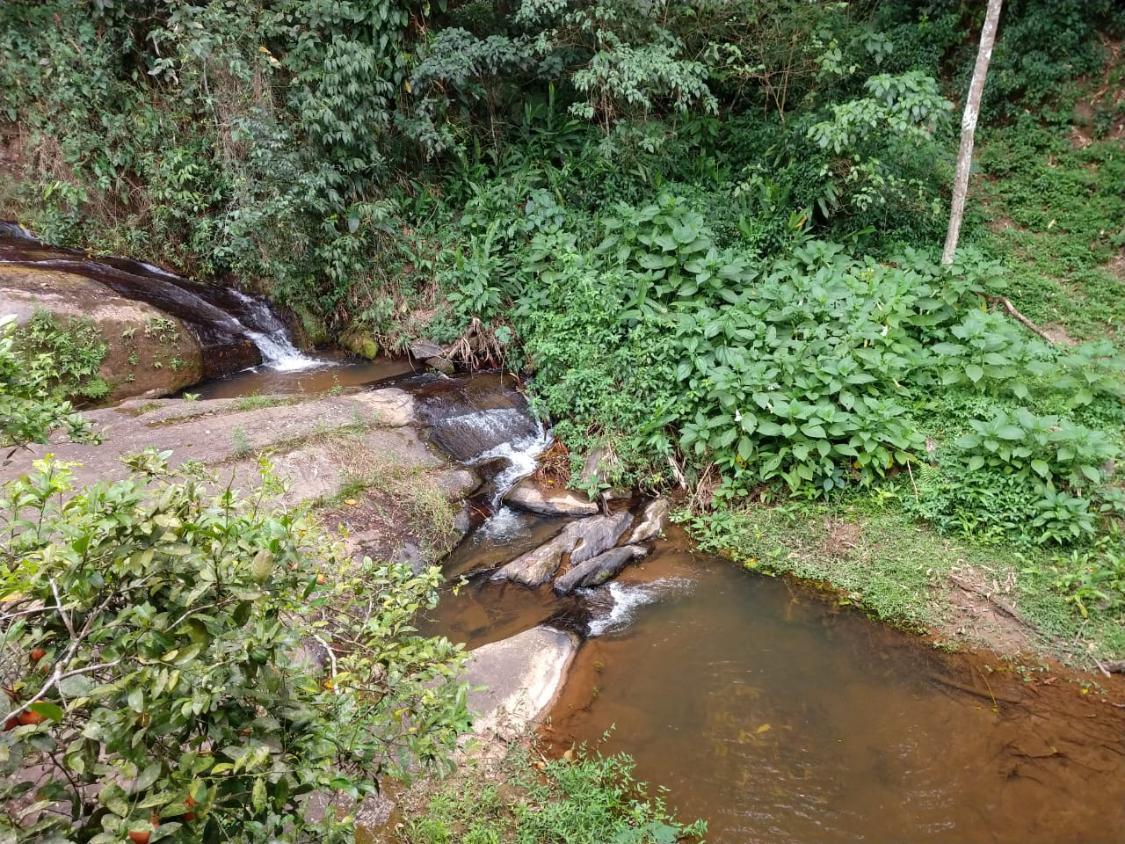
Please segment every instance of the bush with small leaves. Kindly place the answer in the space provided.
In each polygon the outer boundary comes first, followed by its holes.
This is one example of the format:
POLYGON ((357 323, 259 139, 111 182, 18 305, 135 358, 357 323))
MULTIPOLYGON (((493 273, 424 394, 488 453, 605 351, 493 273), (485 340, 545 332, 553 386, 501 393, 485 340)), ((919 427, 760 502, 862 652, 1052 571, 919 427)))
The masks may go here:
POLYGON ((0 718, 14 727, 0 734, 0 838, 7 841, 77 840, 107 844, 149 832, 156 841, 348 841, 353 836, 347 805, 377 789, 380 774, 443 760, 466 721, 463 689, 454 681, 461 648, 416 635, 410 624, 418 611, 437 602, 438 570, 415 576, 406 565, 346 564, 305 515, 273 511, 266 497, 279 491, 272 480, 247 498, 228 488, 213 494, 214 480, 191 468, 169 472, 165 455, 148 452, 131 459, 128 479, 73 490, 68 467, 49 458, 3 489, 0 504, 0 644, 5 695, 0 700, 0 718), (316 794, 344 810, 313 815, 316 794))

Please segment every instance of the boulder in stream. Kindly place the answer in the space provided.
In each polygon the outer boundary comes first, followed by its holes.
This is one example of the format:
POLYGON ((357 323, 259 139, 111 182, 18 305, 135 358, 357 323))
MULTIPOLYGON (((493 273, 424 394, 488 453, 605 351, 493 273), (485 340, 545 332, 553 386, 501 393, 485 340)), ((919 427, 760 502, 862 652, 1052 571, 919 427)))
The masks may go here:
POLYGON ((579 494, 566 490, 556 490, 546 489, 529 477, 516 485, 505 497, 505 502, 518 508, 543 515, 576 517, 593 515, 598 512, 598 505, 579 494))
POLYGON ((573 527, 577 539, 571 552, 570 560, 571 564, 577 564, 596 556, 613 547, 632 523, 634 518, 627 510, 616 514, 580 520, 567 528, 573 527))
POLYGON ((538 626, 510 638, 481 646, 472 652, 467 665, 466 678, 470 687, 468 706, 474 718, 474 732, 479 736, 498 737, 502 739, 519 737, 543 715, 562 687, 570 664, 579 647, 576 635, 544 626, 538 626))
POLYGON ((423 362, 428 366, 447 375, 452 375, 456 368, 453 363, 447 356, 446 350, 436 343, 425 339, 419 339, 410 344, 410 352, 413 357, 423 362))
POLYGON ((612 549, 574 566, 555 581, 553 588, 559 594, 568 594, 578 588, 598 586, 613 578, 630 562, 645 555, 648 551, 645 547, 638 545, 628 545, 612 549))
POLYGON ((537 587, 552 577, 557 570, 564 554, 571 554, 570 559, 573 564, 584 562, 613 547, 632 522, 632 516, 626 510, 618 514, 587 517, 570 523, 553 539, 507 564, 493 575, 493 580, 510 580, 532 587, 537 587))
POLYGON ((671 504, 667 498, 659 498, 650 502, 644 509, 638 522, 629 539, 630 543, 641 543, 654 539, 663 534, 671 504))

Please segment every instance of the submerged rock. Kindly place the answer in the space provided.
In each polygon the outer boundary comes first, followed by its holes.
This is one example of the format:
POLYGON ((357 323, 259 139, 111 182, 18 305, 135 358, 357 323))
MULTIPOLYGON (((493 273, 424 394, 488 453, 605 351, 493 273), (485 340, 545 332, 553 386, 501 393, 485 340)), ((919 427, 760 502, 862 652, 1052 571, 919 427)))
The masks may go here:
POLYGON ((558 536, 541 546, 517 558, 503 567, 493 575, 493 580, 509 580, 533 587, 541 585, 553 576, 561 563, 562 556, 569 553, 572 564, 577 564, 596 556, 613 547, 632 521, 632 517, 627 511, 615 515, 587 517, 568 524, 558 536))
POLYGON ((668 499, 659 498, 647 504, 642 513, 639 522, 633 531, 629 539, 629 543, 641 543, 654 539, 663 534, 671 504, 668 499))
POLYGON ((568 594, 578 588, 598 586, 613 578, 630 562, 645 555, 648 550, 641 545, 628 545, 609 550, 573 567, 555 581, 553 588, 559 594, 568 594))
POLYGON ((575 635, 540 625, 510 638, 482 646, 471 653, 466 669, 466 678, 470 688, 468 704, 474 719, 474 732, 481 736, 518 737, 537 721, 548 708, 562 687, 570 664, 578 648, 578 640, 575 635))
POLYGON ((585 497, 567 490, 546 490, 533 480, 529 478, 516 485, 505 497, 505 502, 519 508, 544 515, 557 516, 582 516, 595 515, 598 511, 598 505, 585 497))

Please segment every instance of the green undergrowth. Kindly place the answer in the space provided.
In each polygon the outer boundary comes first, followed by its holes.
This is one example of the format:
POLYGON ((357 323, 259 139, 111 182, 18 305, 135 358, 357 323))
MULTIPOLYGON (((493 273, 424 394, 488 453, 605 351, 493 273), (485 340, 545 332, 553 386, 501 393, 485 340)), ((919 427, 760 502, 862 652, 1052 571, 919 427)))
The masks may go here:
POLYGON ((670 815, 661 796, 633 778, 633 762, 624 756, 579 755, 574 761, 554 760, 533 765, 527 751, 515 750, 505 759, 499 771, 489 775, 460 774, 452 784, 433 790, 416 813, 387 837, 387 844, 547 844, 553 842, 572 844, 672 844, 698 841, 705 830, 705 824, 682 825, 670 815))
POLYGON ((45 387, 60 397, 77 401, 96 401, 104 398, 109 392, 109 386, 100 375, 100 369, 107 352, 107 345, 99 330, 92 320, 84 317, 71 317, 61 318, 48 311, 40 309, 16 332, 16 351, 25 366, 42 374, 40 380, 45 387))
POLYGON ((1008 295, 1027 316, 1049 328, 1060 326, 1075 340, 1112 339, 1120 349, 1125 346, 1125 234, 1125 139, 1100 136, 1096 125, 1047 127, 1026 115, 1010 125, 990 132, 979 157, 983 178, 974 184, 984 206, 980 212, 986 227, 981 239, 1006 261, 1011 270, 1008 295))
POLYGON ((1058 658, 1084 668, 1125 656, 1125 627, 1113 614, 1084 615, 1076 610, 1079 593, 1068 587, 1082 564, 1071 555, 1005 546, 990 547, 940 534, 911 516, 901 503, 914 495, 908 481, 871 495, 850 496, 833 502, 790 502, 778 505, 749 505, 686 517, 688 529, 703 550, 720 553, 752 571, 797 577, 827 587, 875 618, 915 632, 933 635, 937 643, 947 645, 990 645, 1011 656, 1011 642, 985 638, 956 611, 957 580, 976 586, 1017 612, 1024 623, 1026 646, 1031 653, 1058 658))

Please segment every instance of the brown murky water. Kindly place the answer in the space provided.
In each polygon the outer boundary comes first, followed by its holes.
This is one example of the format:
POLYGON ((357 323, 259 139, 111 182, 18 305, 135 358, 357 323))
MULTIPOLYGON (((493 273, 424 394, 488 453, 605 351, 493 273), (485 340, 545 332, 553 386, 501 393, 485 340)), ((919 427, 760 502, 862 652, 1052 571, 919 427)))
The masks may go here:
MULTIPOLYGON (((788 582, 744 573, 725 560, 689 552, 681 534, 673 536, 607 588, 561 603, 549 592, 472 578, 419 624, 424 633, 442 633, 473 648, 549 621, 582 628, 590 612, 598 635, 585 641, 542 734, 559 754, 577 741, 597 746, 602 753, 626 751, 636 759, 638 777, 668 787, 668 802, 683 819, 706 818, 711 844, 818 844, 822 842, 1086 844, 1125 842, 1125 713, 1104 700, 1125 704, 1125 683, 1083 691, 1075 681, 1044 671, 1018 673, 996 658, 945 654, 788 582)), ((261 368, 196 388, 206 398, 277 392, 319 392, 376 381, 410 371, 406 361, 375 361, 287 373, 261 368)), ((550 538, 563 523, 504 510, 459 547, 445 563, 451 584, 474 571, 491 569, 550 538)), ((463 419, 475 425, 446 425, 452 447, 462 426, 476 435, 483 419, 507 437, 506 407, 477 400, 470 384, 452 418, 431 420, 435 425, 463 419)), ((436 382, 419 390, 419 401, 441 404, 448 385, 436 382)))
MULTIPOLYGON (((943 653, 785 581, 747 574, 724 560, 692 554, 669 542, 612 586, 617 608, 600 622, 605 634, 585 642, 543 734, 559 753, 576 741, 597 744, 601 752, 627 751, 637 760, 638 776, 669 788, 669 803, 685 818, 706 818, 712 844, 853 842, 1125 842, 1125 712, 1101 701, 1098 689, 1084 695, 1075 682, 1040 671, 1020 675, 999 660, 943 653)), ((429 627, 473 646, 517 632, 551 616, 552 604, 544 592, 476 585, 445 601, 429 627)), ((1114 700, 1125 701, 1123 689, 1115 685, 1114 700)))
POLYGON ((210 381, 187 390, 203 399, 229 398, 257 394, 307 394, 328 392, 333 389, 366 385, 388 378, 411 373, 413 368, 409 360, 402 358, 380 358, 369 361, 350 358, 341 353, 322 353, 316 356, 324 362, 323 366, 296 371, 281 371, 265 366, 245 370, 221 379, 210 381))

